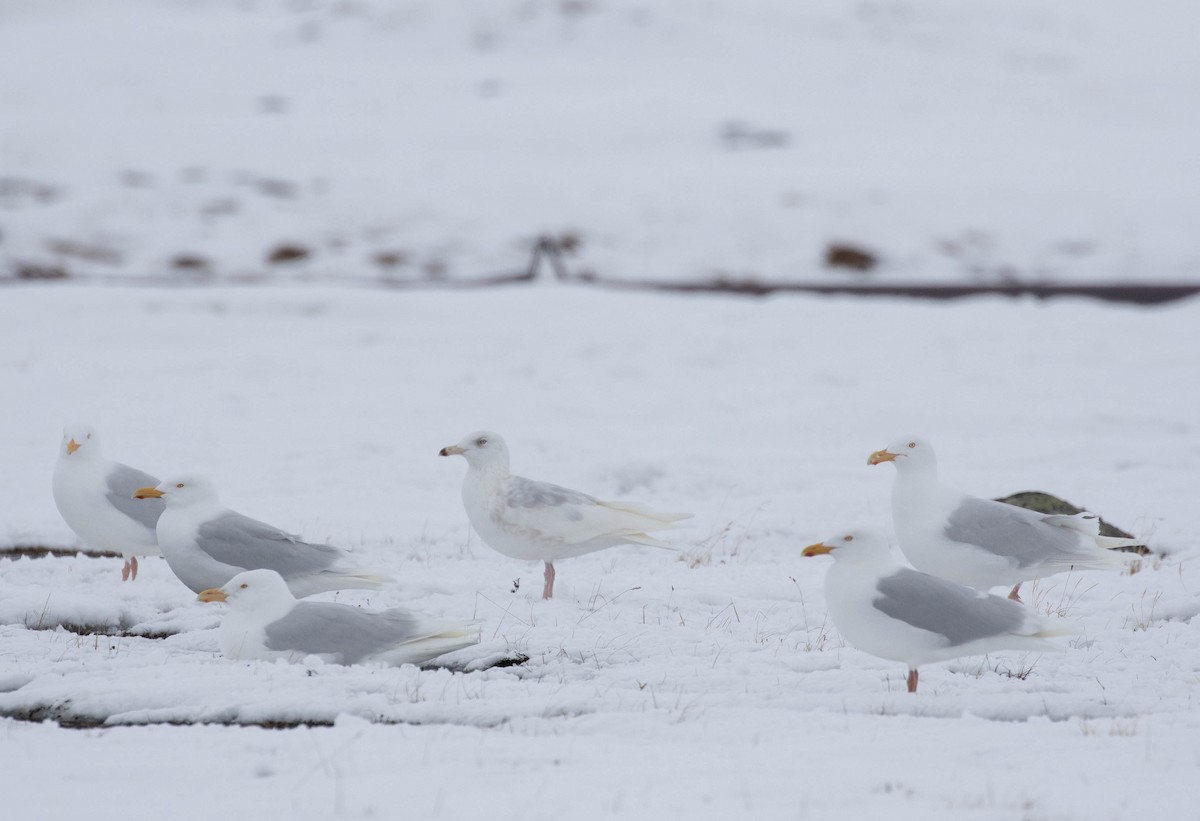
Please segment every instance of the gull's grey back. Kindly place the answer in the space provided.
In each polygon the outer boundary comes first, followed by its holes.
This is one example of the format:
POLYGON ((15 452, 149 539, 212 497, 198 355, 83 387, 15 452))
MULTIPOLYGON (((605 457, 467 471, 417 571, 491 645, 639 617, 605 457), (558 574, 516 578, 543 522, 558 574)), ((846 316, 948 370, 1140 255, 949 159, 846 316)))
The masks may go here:
POLYGON ((302 574, 317 573, 331 568, 344 555, 340 549, 330 545, 307 543, 268 524, 252 519, 234 511, 226 511, 215 518, 201 524, 197 532, 197 539, 200 549, 218 561, 231 566, 251 569, 262 568, 273 569, 286 579, 302 574))
POLYGON ((967 498, 950 515, 944 531, 946 537, 952 541, 980 546, 992 553, 1012 560, 1023 566, 1037 564, 1049 554, 1070 554, 1078 551, 1079 533, 1073 529, 1043 523, 1039 514, 1009 505, 984 499, 967 498))
POLYGON ((106 478, 107 491, 106 498, 111 505, 123 514, 153 531, 156 527, 157 521, 165 507, 162 499, 150 499, 138 500, 131 497, 138 488, 155 486, 160 483, 158 479, 144 472, 120 463, 114 463, 114 468, 106 478))
POLYGON ((310 654, 337 654, 342 664, 353 664, 418 636, 417 619, 402 608, 373 613, 342 604, 322 602, 300 602, 285 617, 265 626, 266 646, 269 650, 310 654))
POLYGON ((874 607, 889 616, 945 637, 949 646, 958 646, 969 642, 1019 630, 1027 617, 1021 605, 994 596, 979 597, 974 591, 933 576, 902 567, 895 573, 879 580, 876 587, 880 595, 873 601, 874 607))
POLYGON ((533 508, 539 506, 556 507, 568 504, 596 504, 597 500, 590 495, 553 484, 528 479, 518 476, 513 476, 507 493, 504 498, 505 504, 511 507, 533 508))

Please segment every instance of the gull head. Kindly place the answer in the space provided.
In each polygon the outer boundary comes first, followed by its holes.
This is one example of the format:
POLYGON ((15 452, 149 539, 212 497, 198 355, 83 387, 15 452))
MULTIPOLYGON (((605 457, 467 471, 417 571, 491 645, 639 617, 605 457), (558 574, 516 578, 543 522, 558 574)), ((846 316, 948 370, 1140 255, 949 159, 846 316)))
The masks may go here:
POLYGON ((916 436, 907 436, 894 441, 887 448, 873 452, 868 458, 868 465, 876 465, 886 462, 893 462, 899 471, 915 471, 932 470, 936 473, 936 457, 933 449, 926 439, 916 436))
POLYGON ((214 485, 206 478, 192 474, 178 476, 165 480, 155 487, 145 487, 135 490, 132 495, 134 499, 160 498, 169 507, 185 507, 193 504, 217 501, 218 496, 214 485))
POLYGON ((70 457, 77 460, 81 460, 100 455, 100 447, 99 438, 92 426, 86 424, 78 423, 64 426, 60 450, 60 457, 70 457))
POLYGON ((442 448, 439 453, 442 456, 462 455, 468 462, 471 467, 501 467, 507 471, 509 460, 507 445, 501 435, 488 431, 478 431, 469 435, 456 444, 442 448))
POLYGON ((852 528, 840 532, 836 535, 823 541, 805 547, 802 552, 803 557, 813 557, 827 554, 838 561, 869 562, 890 559, 890 553, 884 537, 874 531, 861 528, 852 528))
POLYGON ((236 575, 222 587, 203 590, 198 595, 198 600, 204 602, 226 602, 233 607, 255 609, 277 609, 280 603, 294 601, 294 597, 283 578, 274 570, 262 568, 242 572, 236 575))

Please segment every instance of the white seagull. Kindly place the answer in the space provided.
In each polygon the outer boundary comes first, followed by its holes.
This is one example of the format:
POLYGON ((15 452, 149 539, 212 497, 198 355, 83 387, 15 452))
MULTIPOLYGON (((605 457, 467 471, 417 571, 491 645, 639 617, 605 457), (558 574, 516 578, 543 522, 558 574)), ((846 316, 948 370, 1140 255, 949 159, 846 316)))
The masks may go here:
POLYGON ((156 523, 164 508, 161 502, 138 503, 131 496, 136 488, 159 482, 155 477, 127 465, 104 458, 96 431, 89 425, 75 424, 65 427, 52 482, 53 497, 60 514, 71 529, 87 544, 93 547, 122 553, 125 560, 122 572, 122 580, 136 580, 138 572, 138 556, 160 555, 156 534, 156 523))
POLYGON ((938 482, 936 455, 931 445, 921 437, 909 436, 869 455, 870 466, 892 461, 896 468, 892 499, 894 525, 901 550, 915 568, 983 591, 999 585, 1012 586, 1009 597, 1018 602, 1021 583, 1076 568, 1110 569, 1123 567, 1125 557, 1113 548, 1143 544, 1137 539, 1099 536, 1099 519, 1093 514, 1047 515, 996 501, 971 496, 938 482))
POLYGON ((1053 628, 1021 604, 899 565, 892 559, 884 538, 870 531, 855 529, 803 549, 804 557, 828 554, 835 560, 825 579, 826 604, 833 622, 845 640, 858 649, 881 658, 905 663, 908 669, 907 688, 912 693, 917 692, 919 665, 1003 649, 1060 650, 1046 638, 1078 633, 1076 627, 1053 628))
POLYGON ((462 490, 463 502, 470 522, 483 541, 502 554, 517 559, 543 561, 545 565, 543 599, 552 598, 555 575, 554 562, 617 545, 633 543, 661 547, 669 546, 649 535, 648 531, 672 529, 677 521, 690 518, 690 514, 658 513, 636 503, 602 501, 584 493, 547 483, 530 480, 510 473, 508 449, 502 437, 494 432, 482 431, 471 434, 458 443, 441 449, 440 456, 463 455, 469 466, 462 490))
POLYGON ((163 555, 174 574, 194 592, 221 586, 245 570, 267 568, 280 574, 294 595, 302 597, 326 591, 350 588, 378 588, 390 577, 353 567, 345 550, 330 545, 308 543, 271 525, 252 519, 221 505, 212 482, 199 476, 183 475, 163 481, 157 485, 139 488, 132 494, 135 499, 162 499, 166 507, 157 524, 158 541, 163 555))
POLYGON ((282 577, 272 569, 257 569, 239 573, 223 586, 200 591, 198 599, 205 602, 227 602, 230 608, 220 624, 219 639, 222 653, 229 658, 297 661, 314 654, 327 662, 346 665, 380 661, 389 665, 420 664, 447 653, 479 643, 479 623, 471 621, 430 620, 402 608, 374 611, 337 603, 297 601, 282 577))

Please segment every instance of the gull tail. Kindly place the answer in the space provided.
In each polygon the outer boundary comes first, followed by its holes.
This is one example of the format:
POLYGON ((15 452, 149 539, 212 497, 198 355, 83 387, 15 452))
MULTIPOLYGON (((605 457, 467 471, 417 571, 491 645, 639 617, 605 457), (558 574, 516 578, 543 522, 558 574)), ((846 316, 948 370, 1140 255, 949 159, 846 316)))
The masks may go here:
POLYGON ((1032 637, 1046 639, 1070 636, 1078 636, 1085 632, 1083 626, 1079 624, 1071 622, 1064 622, 1060 624, 1052 624, 1042 623, 1039 629, 1030 635, 1032 637))
POLYGON ((395 581, 394 577, 389 575, 370 571, 332 572, 329 577, 335 577, 345 582, 345 588, 366 589, 378 589, 387 583, 395 581))
POLYGON ((1100 535, 1100 520, 1098 515, 1084 511, 1073 515, 1064 515, 1060 514, 1044 516, 1043 521, 1049 524, 1062 527, 1082 533, 1093 538, 1098 547, 1108 550, 1130 547, 1140 547, 1145 546, 1144 540, 1133 538, 1105 536, 1100 535))
POLYGON ((1127 547, 1145 547, 1145 540, 1141 539, 1103 536, 1096 536, 1096 542, 1099 547, 1109 550, 1117 549, 1127 547))
POLYGON ((416 664, 424 664, 442 655, 478 644, 481 636, 480 621, 462 622, 446 621, 430 623, 423 626, 424 635, 401 644, 387 654, 388 660, 395 664, 409 663, 416 664))
POLYGON ((630 543, 638 544, 671 550, 676 550, 677 548, 646 533, 642 532, 621 532, 616 535, 630 543))
POLYGON ((693 518, 691 513, 664 513, 655 511, 639 503, 606 501, 597 502, 604 507, 620 512, 630 514, 650 520, 654 524, 644 529, 671 529, 677 521, 693 518))
POLYGON ((306 577, 293 577, 287 579, 288 585, 296 597, 301 598, 323 592, 347 589, 364 589, 373 590, 381 588, 387 583, 395 581, 394 577, 380 573, 358 570, 328 570, 306 577))

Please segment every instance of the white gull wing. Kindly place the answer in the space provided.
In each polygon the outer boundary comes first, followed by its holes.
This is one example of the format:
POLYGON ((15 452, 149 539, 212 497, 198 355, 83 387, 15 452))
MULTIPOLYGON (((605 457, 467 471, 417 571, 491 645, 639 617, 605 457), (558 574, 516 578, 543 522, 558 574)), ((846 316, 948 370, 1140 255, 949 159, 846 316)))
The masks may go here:
POLYGON ((621 543, 634 543, 663 546, 661 542, 648 535, 648 531, 669 529, 688 514, 663 514, 634 503, 606 502, 575 490, 511 475, 491 501, 488 513, 496 527, 514 537, 558 546, 557 555, 573 556, 621 543))

